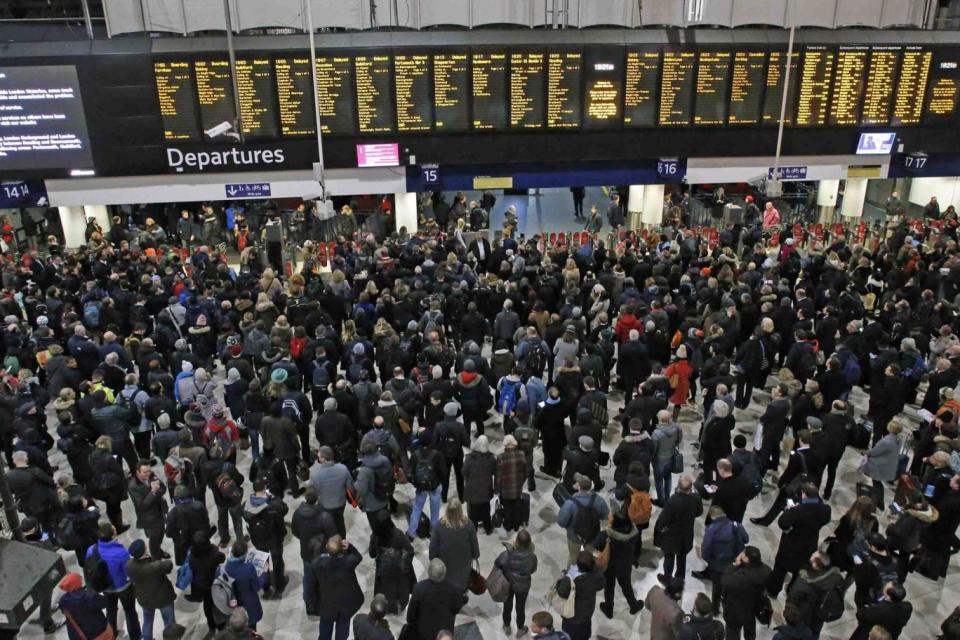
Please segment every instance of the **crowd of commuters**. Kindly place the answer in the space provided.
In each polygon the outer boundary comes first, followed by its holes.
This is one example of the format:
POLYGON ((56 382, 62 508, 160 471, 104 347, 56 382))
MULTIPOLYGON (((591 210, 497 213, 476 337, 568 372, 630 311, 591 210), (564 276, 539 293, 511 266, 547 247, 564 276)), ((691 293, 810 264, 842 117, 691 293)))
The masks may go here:
POLYGON ((298 544, 304 609, 318 620, 320 638, 391 639, 389 616, 401 615, 405 640, 450 638, 457 614, 483 581, 502 608, 503 634, 552 640, 587 640, 598 614, 614 617, 619 586, 631 617, 646 607, 654 640, 750 640, 775 617, 776 640, 817 639, 823 625, 844 615, 846 591, 854 587, 855 640, 898 638, 913 614, 904 583, 943 577, 960 544, 959 402, 953 395, 960 378, 960 255, 953 226, 934 243, 912 236, 905 221, 893 217, 886 237, 861 247, 839 237, 776 249, 743 238, 761 238, 772 214, 756 215, 712 250, 683 225, 652 234, 649 241, 550 246, 515 239, 510 222, 492 241, 462 242, 476 209, 459 196, 416 233, 362 229, 340 237, 328 271, 307 242, 301 268, 288 278, 263 265, 254 238, 236 270, 191 231, 118 225, 74 251, 51 244, 4 266, 0 441, 26 542, 62 550, 70 567, 57 602, 39 603, 44 631, 56 631, 55 608, 62 610, 70 640, 111 637, 122 627, 132 640, 151 640, 159 616, 167 638, 182 633, 174 606, 178 596, 200 603, 210 633, 227 639, 256 637, 265 599, 282 597, 288 586, 283 549, 298 544), (532 493, 553 494, 567 549, 540 549, 527 528, 532 493), (527 612, 532 580, 547 555, 568 568, 551 579, 551 611, 527 612), (838 466, 848 447, 864 452, 852 504, 837 504, 838 466), (478 574, 479 538, 501 528, 510 535, 489 576, 478 574), (663 553, 658 585, 642 595, 633 587, 652 545, 663 553), (776 554, 767 558, 752 541, 768 526, 780 532, 776 554), (695 595, 691 611, 681 606, 689 574, 711 586, 695 595), (744 520, 750 501, 770 503, 764 516, 744 520), (362 563, 375 568, 372 591, 357 579, 362 563), (357 549, 357 528, 369 535, 369 548, 357 549), (831 532, 831 507, 845 513, 831 532), (763 410, 753 425, 751 400, 763 410), (417 576, 416 557, 428 568, 417 576))

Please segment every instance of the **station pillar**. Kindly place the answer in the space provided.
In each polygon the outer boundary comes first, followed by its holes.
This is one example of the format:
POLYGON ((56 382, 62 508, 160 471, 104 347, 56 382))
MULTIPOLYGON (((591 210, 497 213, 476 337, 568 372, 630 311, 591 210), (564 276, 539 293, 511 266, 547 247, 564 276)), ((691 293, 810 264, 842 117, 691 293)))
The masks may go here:
POLYGON ((418 221, 417 194, 412 192, 402 192, 394 194, 396 227, 398 231, 402 227, 406 227, 407 231, 412 234, 417 232, 418 226, 418 221))
POLYGON ((65 240, 65 244, 67 248, 76 248, 85 244, 85 237, 86 219, 83 206, 60 206, 58 209, 65 240))
POLYGON ((817 193, 818 221, 821 223, 830 223, 835 212, 839 190, 839 180, 830 179, 826 179, 819 182, 817 193))
POLYGON ((866 198, 868 178, 848 178, 845 182, 844 193, 841 210, 841 215, 848 218, 860 218, 863 212, 863 208, 866 198))
POLYGON ((640 227, 642 222, 642 213, 644 205, 644 195, 645 187, 642 185, 630 185, 628 192, 628 212, 627 227, 631 229, 636 229, 640 227))
POLYGON ((663 221, 664 196, 665 190, 663 184, 656 184, 652 185, 644 185, 643 191, 642 223, 646 225, 660 225, 663 221))

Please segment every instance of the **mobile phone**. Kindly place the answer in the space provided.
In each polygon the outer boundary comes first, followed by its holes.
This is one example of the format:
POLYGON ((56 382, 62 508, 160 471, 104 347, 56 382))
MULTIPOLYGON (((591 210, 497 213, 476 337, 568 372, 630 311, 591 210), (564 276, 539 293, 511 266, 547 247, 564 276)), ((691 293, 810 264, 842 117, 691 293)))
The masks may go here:
POLYGON ((903 512, 903 508, 897 503, 895 502, 891 502, 890 507, 891 511, 897 514, 899 514, 903 512))
POLYGON ((928 498, 932 498, 934 494, 935 490, 935 486, 933 484, 925 485, 924 492, 924 496, 928 498))

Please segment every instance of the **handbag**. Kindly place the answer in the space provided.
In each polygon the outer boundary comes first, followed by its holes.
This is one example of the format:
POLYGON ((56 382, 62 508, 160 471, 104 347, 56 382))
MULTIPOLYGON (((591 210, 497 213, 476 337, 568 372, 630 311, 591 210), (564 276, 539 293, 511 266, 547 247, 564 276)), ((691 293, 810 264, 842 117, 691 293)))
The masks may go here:
POLYGON ((563 482, 558 482, 553 489, 553 496, 554 500, 558 506, 562 507, 565 502, 570 499, 572 495, 570 491, 563 482))
POLYGON ((493 601, 498 603, 505 602, 509 596, 510 590, 510 584, 500 567, 494 566, 491 570, 486 579, 486 583, 487 591, 493 601))
POLYGON ((491 526, 496 529, 501 527, 503 525, 504 517, 504 511, 503 506, 499 498, 495 498, 495 504, 491 518, 491 526))
POLYGON ((407 484, 409 481, 406 473, 402 465, 398 464, 394 466, 394 474, 395 480, 397 485, 407 484))
POLYGON ((770 599, 767 595, 760 593, 758 599, 755 611, 756 620, 763 626, 769 626, 772 620, 773 611, 770 599))
POLYGON ((682 473, 684 468, 684 460, 683 453, 680 451, 679 446, 676 446, 673 451, 671 464, 672 468, 672 473, 682 473))
POLYGON ((675 390, 678 386, 680 381, 680 377, 678 373, 675 373, 669 377, 669 384, 671 388, 675 390))
POLYGON ((602 550, 594 554, 596 568, 604 572, 609 565, 611 543, 608 537, 608 539, 602 550))
POLYGON ((562 618, 569 619, 575 615, 575 599, 576 587, 575 580, 570 577, 570 593, 568 597, 564 598, 558 594, 557 588, 561 581, 568 577, 565 573, 557 580, 551 588, 547 595, 547 600, 553 608, 562 618))
POLYGON ((481 595, 486 592, 487 588, 486 584, 486 580, 483 575, 479 572, 477 564, 471 570, 467 585, 470 592, 476 595, 481 595))
POLYGON ((176 587, 181 590, 185 590, 191 585, 193 576, 193 571, 190 564, 191 554, 190 550, 188 550, 183 562, 177 570, 176 579, 176 587))
POLYGON ((81 640, 114 640, 115 636, 115 632, 108 622, 105 629, 105 630, 97 636, 90 638, 84 633, 82 629, 70 613, 65 610, 61 609, 63 612, 67 621, 80 639, 81 640))

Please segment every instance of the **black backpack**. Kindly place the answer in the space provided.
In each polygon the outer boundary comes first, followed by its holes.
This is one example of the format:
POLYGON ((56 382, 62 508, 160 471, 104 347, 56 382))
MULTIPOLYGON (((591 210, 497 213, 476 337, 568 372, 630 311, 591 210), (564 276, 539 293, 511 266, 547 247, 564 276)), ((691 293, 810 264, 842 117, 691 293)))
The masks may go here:
POLYGON ((80 550, 82 546, 82 541, 76 530, 76 524, 74 518, 64 517, 60 522, 57 528, 57 537, 63 549, 70 551, 80 550))
POLYGON ((273 514, 266 509, 250 517, 248 521, 248 531, 250 539, 256 546, 268 546, 274 537, 274 521, 273 514))
POLYGON ((377 469, 371 469, 373 476, 373 492, 374 496, 382 500, 386 500, 390 498, 394 492, 396 483, 393 471, 391 467, 388 466, 377 469))
POLYGON ((89 557, 85 560, 83 568, 85 583, 91 589, 97 592, 102 592, 112 587, 113 583, 107 563, 100 555, 99 546, 95 544, 89 557))
POLYGON ((419 456, 415 467, 412 482, 416 490, 431 491, 436 487, 436 472, 433 464, 429 456, 419 456))
POLYGON ((524 361, 524 371, 528 376, 541 377, 546 366, 546 360, 541 341, 536 341, 531 343, 536 345, 525 354, 524 361))
POLYGON ((817 617, 826 622, 831 622, 841 618, 845 610, 844 598, 845 588, 842 580, 837 586, 824 593, 820 601, 817 611, 817 617))
POLYGON ((439 449, 447 461, 453 461, 458 455, 462 455, 462 443, 452 429, 446 427, 439 438, 439 449))
POLYGON ((578 540, 581 544, 588 545, 592 544, 600 532, 600 517, 594 505, 597 496, 591 496, 590 502, 585 506, 575 499, 573 500, 575 511, 573 521, 573 528, 578 540))

